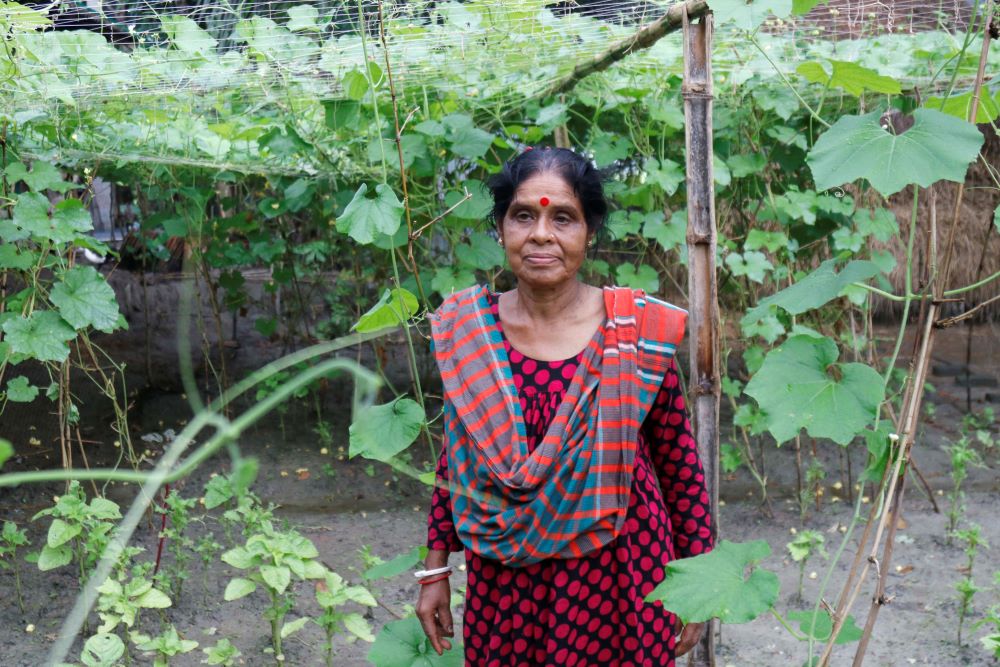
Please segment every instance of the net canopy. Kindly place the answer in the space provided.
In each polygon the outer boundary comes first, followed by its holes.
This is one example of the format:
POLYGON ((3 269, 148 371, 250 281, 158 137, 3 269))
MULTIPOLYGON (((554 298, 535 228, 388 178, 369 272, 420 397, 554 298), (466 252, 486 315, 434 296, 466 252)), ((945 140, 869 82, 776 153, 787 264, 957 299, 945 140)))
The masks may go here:
MULTIPOLYGON (((200 4, 141 0, 89 0, 85 2, 22 3, 0 2, 0 28, 5 33, 6 55, 0 54, 0 116, 27 153, 63 161, 105 159, 174 163, 262 173, 313 173, 324 168, 348 168, 335 145, 327 148, 320 164, 302 149, 336 124, 352 123, 352 106, 389 101, 388 59, 402 116, 416 126, 435 109, 467 112, 483 126, 517 122, 545 124, 545 109, 560 108, 552 87, 579 64, 600 57, 612 45, 665 14, 673 3, 652 0, 572 2, 537 0, 470 0, 466 2, 275 1, 232 3, 214 0, 200 4), (520 118, 531 100, 539 101, 541 117, 520 118)), ((825 87, 811 84, 837 61, 866 66, 924 98, 945 92, 960 96, 972 86, 979 49, 976 5, 971 0, 831 0, 825 3, 806 0, 717 0, 713 64, 719 106, 739 99, 727 94, 750 80, 773 79, 778 103, 797 105, 786 82, 808 97, 826 96, 825 87)), ((679 86, 683 63, 681 40, 676 33, 632 53, 605 72, 582 80, 572 94, 592 99, 633 99, 650 107, 679 86)), ((357 133, 391 135, 391 120, 376 111, 374 122, 356 125, 357 133)), ((1000 64, 1000 52, 992 52, 990 70, 1000 64)), ((998 90, 987 89, 993 103, 998 90)))

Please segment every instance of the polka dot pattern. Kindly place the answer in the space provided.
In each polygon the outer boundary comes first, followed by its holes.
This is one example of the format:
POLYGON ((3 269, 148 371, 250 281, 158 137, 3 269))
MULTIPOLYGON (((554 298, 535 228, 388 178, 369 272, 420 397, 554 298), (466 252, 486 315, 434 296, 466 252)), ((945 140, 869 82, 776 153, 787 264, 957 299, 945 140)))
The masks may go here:
MULTIPOLYGON (((625 524, 619 536, 605 547, 580 558, 550 560, 515 569, 466 551, 468 579, 463 629, 466 667, 546 666, 609 667, 675 667, 674 616, 658 603, 645 603, 643 599, 664 577, 664 566, 672 560, 710 551, 714 543, 704 474, 691 433, 676 368, 672 365, 642 429, 625 524)), ((537 446, 556 412, 582 356, 551 362, 529 359, 504 340, 524 415, 529 447, 537 446)), ((443 450, 437 466, 437 483, 428 520, 428 548, 453 551, 463 550, 454 528, 451 511, 446 454, 443 450)), ((491 302, 499 326, 496 297, 491 302)))

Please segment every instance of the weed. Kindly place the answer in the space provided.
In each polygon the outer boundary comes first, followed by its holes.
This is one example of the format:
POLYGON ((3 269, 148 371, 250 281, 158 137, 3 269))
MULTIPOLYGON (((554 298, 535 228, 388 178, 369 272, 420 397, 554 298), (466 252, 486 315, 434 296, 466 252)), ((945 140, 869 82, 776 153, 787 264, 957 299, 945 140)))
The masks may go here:
POLYGON ((231 549, 221 556, 222 561, 245 572, 245 576, 233 578, 226 587, 223 599, 230 601, 249 595, 259 588, 263 588, 269 597, 270 605, 264 614, 271 624, 272 645, 277 663, 282 666, 285 660, 282 648, 282 640, 306 623, 302 618, 285 625, 284 619, 295 603, 294 589, 291 585, 293 577, 303 580, 324 578, 328 570, 317 559, 319 554, 312 542, 294 530, 276 531, 269 520, 264 520, 248 538, 245 545, 231 549))
POLYGON ((132 639, 138 649, 153 654, 153 667, 168 667, 171 657, 193 651, 198 645, 198 641, 182 639, 175 628, 171 623, 166 631, 155 637, 151 637, 137 633, 132 635, 132 639))
POLYGON ((803 600, 803 584, 805 568, 809 559, 817 553, 821 554, 824 558, 828 558, 825 548, 825 538, 822 533, 811 530, 804 530, 797 533, 796 538, 785 545, 793 560, 799 564, 798 595, 799 600, 803 600))
POLYGON ((962 645, 962 631, 965 619, 969 613, 974 595, 981 589, 974 584, 973 573, 974 562, 980 546, 989 548, 988 543, 981 537, 981 527, 974 524, 969 529, 956 531, 954 536, 965 544, 965 552, 967 559, 964 571, 966 576, 954 585, 959 594, 960 606, 957 633, 957 644, 962 645))
POLYGON ((19 529, 16 524, 11 521, 5 521, 0 536, 0 569, 11 569, 14 575, 17 600, 20 611, 23 615, 25 611, 17 553, 18 547, 28 545, 29 543, 25 529, 19 529))

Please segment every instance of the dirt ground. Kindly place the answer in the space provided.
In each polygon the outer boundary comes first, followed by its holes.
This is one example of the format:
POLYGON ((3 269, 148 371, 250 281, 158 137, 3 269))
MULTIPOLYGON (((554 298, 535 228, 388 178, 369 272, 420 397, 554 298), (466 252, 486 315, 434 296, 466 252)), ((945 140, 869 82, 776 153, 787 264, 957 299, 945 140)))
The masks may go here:
MULTIPOLYGON (((925 420, 913 458, 928 482, 942 513, 935 513, 930 500, 912 476, 907 482, 905 528, 900 529, 890 569, 887 594, 893 599, 881 612, 864 664, 877 667, 994 665, 977 641, 986 631, 971 631, 970 626, 990 604, 1000 603, 1000 590, 988 586, 999 563, 1000 524, 992 514, 1000 500, 997 451, 987 454, 988 467, 973 470, 966 486, 968 493, 965 521, 979 524, 991 549, 982 550, 974 570, 975 581, 985 589, 976 595, 960 648, 956 642, 958 600, 954 588, 965 560, 961 547, 944 543, 948 490, 950 486, 948 457, 941 447, 954 439, 965 407, 965 390, 948 374, 932 377, 936 390, 929 398, 936 406, 933 420, 925 420)), ((278 517, 297 527, 316 544, 326 565, 350 580, 359 580, 362 546, 387 559, 423 543, 429 491, 413 480, 396 478, 386 466, 339 460, 346 445, 346 426, 334 432, 334 441, 324 455, 303 409, 287 414, 284 441, 276 418, 250 432, 239 442, 244 453, 259 457, 262 471, 254 489, 264 500, 279 504, 278 517)), ((817 450, 827 470, 825 502, 818 512, 813 505, 803 523, 793 500, 796 474, 792 448, 767 446, 767 470, 774 514, 770 519, 760 509, 755 482, 743 471, 722 480, 718 522, 723 540, 765 539, 773 552, 761 565, 777 573, 781 582, 778 612, 808 608, 795 597, 799 569, 786 552, 792 528, 823 531, 830 554, 836 550, 852 510, 847 498, 832 486, 846 471, 848 450, 853 479, 864 466, 864 445, 842 450, 828 443, 817 450)), ((201 664, 201 649, 226 636, 243 652, 242 665, 273 665, 273 658, 263 652, 269 643, 269 625, 262 615, 266 604, 260 591, 236 602, 222 602, 223 587, 238 571, 219 562, 208 571, 208 588, 203 590, 201 565, 195 562, 182 599, 165 614, 185 638, 200 642, 199 649, 170 663, 183 666, 201 664)), ((39 666, 79 588, 68 567, 43 574, 22 562, 27 608, 22 616, 14 600, 12 573, 0 570, 0 667, 39 666)), ((806 647, 781 627, 775 617, 767 614, 748 624, 723 626, 717 640, 718 664, 728 667, 797 667, 806 661, 806 647)), ((26 527, 35 549, 44 542, 48 520, 28 521, 63 489, 58 484, 0 490, 0 518, 26 527)), ((179 394, 144 394, 136 433, 178 429, 188 409, 179 394)), ((376 629, 414 604, 417 591, 408 573, 373 585, 382 606, 369 614, 376 629)), ((40 435, 41 445, 25 444, 42 429, 5 421, 3 430, 21 455, 14 467, 31 470, 57 455, 40 435)), ((321 631, 312 625, 286 641, 287 665, 321 665, 321 631)), ((986 328, 975 340, 974 374, 997 378, 1000 337, 986 328)), ((200 469, 179 487, 183 496, 199 497, 210 474, 227 469, 221 456, 200 469)), ((340 638, 335 665, 365 665, 368 645, 363 642, 347 643, 340 638)), ((834 601, 861 534, 858 527, 834 573, 824 598, 834 601)), ((953 338, 938 346, 934 363, 943 365, 964 358, 964 338, 953 338)), ((818 556, 807 568, 805 600, 814 600, 828 565, 818 556)), ((155 556, 156 526, 143 522, 133 542, 147 550, 139 559, 155 556)), ((292 616, 319 612, 310 588, 300 584, 298 605, 292 616)), ((871 575, 851 611, 862 626, 870 604, 871 575)), ((977 386, 971 394, 974 409, 981 410, 1000 389, 977 386)), ((855 643, 836 650, 832 665, 851 665, 855 643)), ((218 525, 212 518, 191 526, 194 537, 209 529, 224 542, 218 525)), ((109 496, 125 505, 131 498, 129 488, 111 487, 109 496)), ((158 631, 158 614, 149 610, 142 615, 146 631, 158 631)), ((345 425, 348 416, 334 413, 332 421, 345 425)), ((465 574, 459 573, 452 583, 461 589, 465 574)), ((141 657, 133 664, 149 664, 141 657)))

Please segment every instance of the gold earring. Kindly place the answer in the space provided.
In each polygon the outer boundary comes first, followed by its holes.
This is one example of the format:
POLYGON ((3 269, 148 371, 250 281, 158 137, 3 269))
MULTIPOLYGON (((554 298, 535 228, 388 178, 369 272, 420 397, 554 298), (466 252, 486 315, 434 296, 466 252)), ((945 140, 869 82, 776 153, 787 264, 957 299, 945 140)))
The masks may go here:
POLYGON ((497 240, 498 245, 501 247, 505 246, 504 245, 503 238, 501 237, 500 236, 497 240))
POLYGON ((591 237, 589 241, 587 243, 587 247, 593 247, 595 243, 595 238, 593 237, 591 237))

